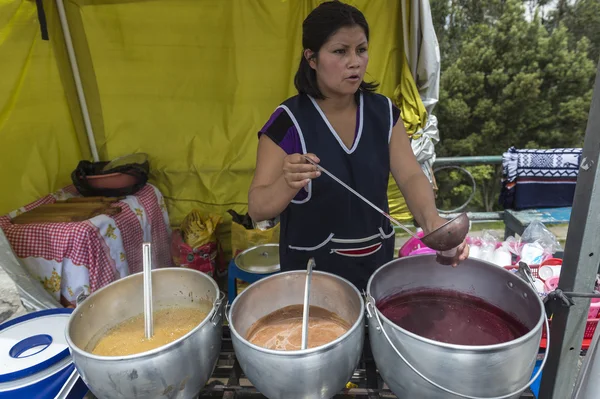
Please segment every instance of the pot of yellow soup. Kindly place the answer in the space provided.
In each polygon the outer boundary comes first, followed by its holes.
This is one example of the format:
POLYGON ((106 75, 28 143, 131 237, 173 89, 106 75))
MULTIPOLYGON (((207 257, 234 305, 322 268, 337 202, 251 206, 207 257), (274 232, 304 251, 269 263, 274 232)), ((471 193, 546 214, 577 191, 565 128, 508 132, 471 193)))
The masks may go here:
POLYGON ((66 338, 76 367, 82 378, 94 395, 99 399, 166 398, 194 398, 205 384, 214 370, 221 348, 222 324, 223 309, 225 302, 216 282, 209 276, 193 269, 177 268, 164 268, 152 270, 154 336, 147 340, 144 335, 143 300, 143 273, 138 273, 119 280, 93 293, 79 305, 72 314, 66 329, 66 338))

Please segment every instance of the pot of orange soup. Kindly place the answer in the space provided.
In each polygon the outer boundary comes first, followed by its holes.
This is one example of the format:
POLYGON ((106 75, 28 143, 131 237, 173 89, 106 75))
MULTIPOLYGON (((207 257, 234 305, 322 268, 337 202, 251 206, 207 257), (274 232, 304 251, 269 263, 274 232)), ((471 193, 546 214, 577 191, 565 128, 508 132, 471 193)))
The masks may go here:
POLYGON ((275 274, 253 283, 234 300, 228 314, 232 341, 236 356, 245 375, 260 392, 270 399, 321 399, 330 398, 341 391, 350 380, 362 354, 364 335, 364 303, 358 289, 348 281, 336 275, 316 270, 312 274, 308 331, 308 349, 301 349, 303 304, 306 271, 299 270, 275 274))
POLYGON ((83 380, 95 396, 100 399, 163 398, 194 398, 203 387, 214 370, 221 349, 223 297, 215 281, 205 274, 192 269, 178 268, 163 268, 152 271, 154 335, 150 340, 144 337, 143 296, 143 273, 135 274, 117 281, 95 292, 79 305, 71 315, 66 331, 66 336, 75 365, 83 380))

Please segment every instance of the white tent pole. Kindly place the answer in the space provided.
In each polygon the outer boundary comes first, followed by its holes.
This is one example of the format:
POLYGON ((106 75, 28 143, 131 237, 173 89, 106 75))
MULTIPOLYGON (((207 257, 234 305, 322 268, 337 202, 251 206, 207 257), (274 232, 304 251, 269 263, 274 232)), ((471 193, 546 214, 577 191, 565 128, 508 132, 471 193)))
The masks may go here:
POLYGON ((57 6, 61 25, 72 71, 80 105, 90 149, 94 162, 98 162, 99 160, 95 139, 90 119, 89 113, 76 58, 71 38, 71 34, 66 16, 63 0, 57 0, 57 6))

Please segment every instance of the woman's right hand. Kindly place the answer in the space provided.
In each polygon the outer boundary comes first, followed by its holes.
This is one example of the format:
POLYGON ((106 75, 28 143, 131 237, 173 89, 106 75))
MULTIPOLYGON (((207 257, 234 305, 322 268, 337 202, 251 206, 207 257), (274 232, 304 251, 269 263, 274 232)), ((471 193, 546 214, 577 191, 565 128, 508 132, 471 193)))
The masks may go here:
POLYGON ((311 180, 320 176, 321 174, 317 167, 308 162, 305 158, 305 156, 309 158, 316 163, 320 162, 319 158, 313 154, 307 154, 303 155, 298 153, 288 155, 284 158, 283 171, 284 177, 289 187, 295 189, 299 190, 307 186, 310 181, 311 180))

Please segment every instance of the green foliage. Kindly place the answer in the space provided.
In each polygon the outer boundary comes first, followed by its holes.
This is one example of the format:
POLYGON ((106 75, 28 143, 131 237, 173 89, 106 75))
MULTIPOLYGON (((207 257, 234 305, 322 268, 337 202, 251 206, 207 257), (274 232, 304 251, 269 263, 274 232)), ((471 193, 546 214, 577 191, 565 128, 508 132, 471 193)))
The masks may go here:
MULTIPOLYGON (((531 18, 527 18, 524 1, 518 0, 432 0, 432 10, 442 53, 442 71, 439 104, 435 111, 439 121, 441 142, 437 149, 438 156, 500 155, 511 146, 519 148, 549 148, 581 146, 586 127, 596 63, 589 58, 589 52, 595 49, 586 36, 575 38, 569 27, 572 12, 563 15, 564 23, 556 18, 544 26, 538 12, 531 18)), ((500 169, 488 166, 470 169, 477 175, 478 192, 471 204, 481 210, 493 210, 498 198, 500 169)), ((465 186, 440 191, 440 206, 447 208, 455 207, 469 196, 470 188, 465 186)), ((592 19, 591 13, 599 0, 576 2, 573 7, 587 10, 583 18, 592 19)), ((440 186, 459 181, 460 177, 451 173, 437 179, 440 186)), ((600 33, 600 11, 594 16, 599 22, 595 25, 600 33)))
POLYGON ((448 211, 456 208, 467 202, 473 191, 473 182, 474 179, 476 191, 475 195, 469 203, 467 210, 472 211, 477 211, 483 209, 491 209, 497 199, 490 196, 494 194, 488 191, 487 186, 487 182, 498 178, 500 171, 496 166, 488 165, 482 165, 463 168, 470 173, 473 178, 472 180, 465 172, 458 169, 447 169, 439 171, 436 175, 438 187, 438 195, 436 201, 438 209, 448 211))
POLYGON ((560 0, 556 9, 551 12, 549 20, 547 24, 551 30, 563 23, 566 27, 571 35, 570 39, 572 44, 576 43, 585 38, 590 41, 589 52, 589 57, 594 63, 598 62, 600 55, 600 1, 596 0, 577 0, 573 2, 569 2, 565 0, 560 0))

